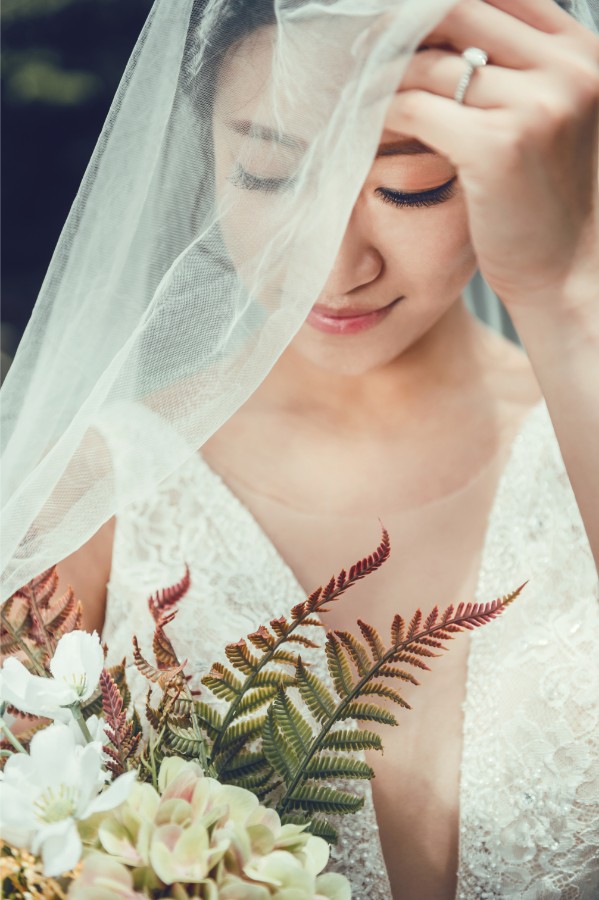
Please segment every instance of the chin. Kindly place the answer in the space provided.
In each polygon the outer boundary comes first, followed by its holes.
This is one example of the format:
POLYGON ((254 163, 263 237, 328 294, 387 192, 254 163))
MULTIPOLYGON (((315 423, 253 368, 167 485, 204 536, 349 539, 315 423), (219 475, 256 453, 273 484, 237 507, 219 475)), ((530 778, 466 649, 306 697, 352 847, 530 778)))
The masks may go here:
POLYGON ((348 376, 360 376, 385 368, 405 352, 418 338, 411 339, 404 334, 395 337, 390 331, 375 336, 374 332, 368 335, 334 336, 319 333, 309 325, 304 325, 290 344, 290 350, 318 369, 328 372, 333 375, 348 376))

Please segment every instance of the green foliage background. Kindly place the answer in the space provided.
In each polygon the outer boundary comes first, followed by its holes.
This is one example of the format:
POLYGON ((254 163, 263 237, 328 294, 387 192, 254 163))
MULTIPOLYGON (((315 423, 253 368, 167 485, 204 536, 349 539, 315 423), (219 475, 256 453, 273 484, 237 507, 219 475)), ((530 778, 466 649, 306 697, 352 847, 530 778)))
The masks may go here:
POLYGON ((2 44, 3 189, 2 194, 3 233, 2 250, 2 367, 5 371, 32 310, 53 251, 127 61, 150 8, 152 0, 3 0, 1 12, 2 44))

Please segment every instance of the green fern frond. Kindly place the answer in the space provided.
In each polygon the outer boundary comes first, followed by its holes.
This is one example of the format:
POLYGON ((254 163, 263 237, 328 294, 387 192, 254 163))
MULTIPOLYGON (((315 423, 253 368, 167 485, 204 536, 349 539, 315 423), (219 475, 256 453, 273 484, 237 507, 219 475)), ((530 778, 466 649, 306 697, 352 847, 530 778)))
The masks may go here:
POLYGON ((290 665, 295 667, 297 663, 298 655, 295 653, 281 649, 278 649, 272 653, 269 661, 277 662, 290 665))
POLYGON ((266 720, 266 715, 261 715, 240 721, 236 721, 223 732, 221 732, 222 737, 220 746, 224 750, 240 740, 246 742, 260 735, 266 720))
POLYGON ((278 687, 279 686, 286 687, 295 684, 295 679, 292 675, 282 672, 265 669, 262 669, 252 680, 253 687, 272 686, 278 687))
POLYGON ((262 741, 264 753, 268 761, 276 773, 282 776, 286 783, 292 780, 299 766, 299 759, 292 746, 285 745, 281 731, 276 721, 272 704, 267 713, 262 731, 262 741))
POLYGON ((326 641, 325 650, 330 674, 336 690, 340 697, 346 697, 351 695, 354 685, 350 667, 346 656, 338 640, 333 632, 328 632, 326 636, 326 641))
POLYGON ((224 772, 228 777, 249 775, 254 774, 259 771, 263 771, 265 767, 270 767, 263 753, 259 751, 243 751, 235 755, 229 762, 224 772))
POLYGON ((334 755, 323 753, 317 753, 309 762, 306 768, 306 777, 321 779, 327 778, 370 779, 374 776, 374 770, 365 762, 350 756, 334 755))
POLYGON ((383 724, 394 725, 398 724, 397 720, 391 712, 382 708, 376 704, 353 701, 347 704, 338 716, 338 720, 344 720, 348 718, 353 718, 359 721, 375 721, 383 724))
POLYGON ((324 735, 321 741, 321 748, 326 749, 332 749, 342 751, 359 751, 369 749, 383 750, 382 739, 378 733, 362 729, 353 729, 341 728, 343 729, 332 730, 324 735))
POLYGON ((164 739, 169 746, 178 753, 188 758, 197 759, 202 746, 202 741, 197 736, 192 728, 177 728, 169 722, 164 733, 164 739))
POLYGON ((312 730, 309 724, 298 710, 286 691, 279 687, 277 697, 267 713, 271 715, 288 747, 292 748, 297 758, 301 760, 313 738, 312 730))
POLYGON ((399 693, 389 686, 381 682, 369 682, 364 685, 361 691, 361 696, 374 694, 383 698, 391 700, 406 709, 411 709, 411 707, 399 693))
POLYGON ((303 663, 299 656, 296 671, 296 682, 302 699, 315 719, 321 723, 328 722, 334 716, 335 708, 335 700, 328 689, 303 663))
POLYGON ((309 812, 317 812, 335 814, 342 814, 355 813, 364 806, 364 797, 358 797, 352 793, 327 786, 304 783, 296 787, 291 795, 287 796, 287 807, 290 811, 299 810, 309 812))
POLYGON ((367 674, 371 667, 371 661, 366 650, 361 642, 352 634, 346 631, 335 630, 335 634, 347 650, 357 669, 359 675, 363 676, 367 674))
POLYGON ((271 784, 273 775, 273 771, 269 765, 267 770, 263 770, 249 775, 240 775, 236 773, 232 776, 230 776, 227 769, 224 773, 219 771, 219 779, 224 783, 232 784, 250 791, 258 796, 263 796, 272 791, 271 784))
POLYGON ((243 693, 241 682, 232 683, 234 677, 230 673, 226 675, 212 671, 201 678, 201 684, 208 688, 215 697, 231 702, 241 697, 243 693))
POLYGON ((272 685, 269 685, 258 688, 253 688, 247 691, 241 699, 238 708, 238 714, 242 715, 250 713, 262 707, 276 697, 279 687, 272 685))

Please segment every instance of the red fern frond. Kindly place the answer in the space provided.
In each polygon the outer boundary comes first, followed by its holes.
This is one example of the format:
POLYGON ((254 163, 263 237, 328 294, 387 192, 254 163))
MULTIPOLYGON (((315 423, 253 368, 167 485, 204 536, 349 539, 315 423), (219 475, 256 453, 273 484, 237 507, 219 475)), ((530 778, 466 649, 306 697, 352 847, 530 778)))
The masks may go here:
POLYGON ((174 668, 179 665, 179 660, 171 642, 164 630, 165 626, 169 624, 175 618, 177 610, 174 611, 161 617, 157 622, 153 638, 153 650, 156 660, 158 668, 162 670, 167 669, 174 668))
POLYGON ((422 619, 422 611, 418 608, 414 613, 410 622, 407 633, 406 638, 408 640, 414 637, 414 636, 418 631, 420 627, 422 619))
POLYGON ((368 624, 359 619, 358 618, 357 623, 370 648, 374 658, 379 660, 382 659, 385 654, 385 649, 382 641, 376 629, 368 624))
POLYGON ((371 668, 371 662, 369 659, 364 647, 354 635, 347 631, 335 630, 335 634, 346 648, 360 676, 364 676, 371 668))
POLYGON ((132 724, 127 718, 126 711, 123 707, 123 698, 116 683, 106 668, 102 670, 100 677, 103 711, 106 722, 106 734, 111 744, 105 744, 103 749, 110 758, 106 766, 116 777, 127 770, 127 760, 135 751, 139 743, 140 733, 134 734, 132 724))
POLYGON ((36 576, 29 582, 18 590, 15 594, 27 597, 27 589, 31 589, 34 592, 37 603, 41 609, 47 608, 50 600, 55 593, 58 583, 58 570, 56 564, 43 572, 36 576))
POLYGON ((276 634, 279 638, 283 637, 288 633, 289 629, 289 624, 285 616, 281 616, 271 620, 270 623, 271 627, 276 634))
POLYGON ((133 644, 134 648, 133 659, 138 671, 148 680, 159 685, 164 690, 168 687, 180 682, 182 671, 187 663, 187 659, 181 664, 171 668, 165 669, 159 669, 149 663, 142 655, 136 636, 134 634, 133 639, 133 644))
POLYGON ((258 670, 259 664, 259 659, 251 653, 246 641, 243 638, 238 641, 230 644, 225 647, 225 653, 231 664, 244 673, 248 675, 258 670))
POLYGON ((275 643, 275 639, 265 626, 261 625, 255 632, 250 633, 247 637, 256 648, 265 652, 269 650, 275 643))
POLYGON ((391 642, 393 646, 397 646, 405 641, 405 623, 403 617, 397 613, 393 619, 391 629, 391 642))
MULTIPOLYGON (((416 655, 404 652, 399 652, 389 658, 389 662, 393 663, 396 662, 402 662, 430 672, 430 667, 425 663, 416 655)), ((410 649, 412 646, 410 643, 410 649)))
POLYGON ((154 620, 158 622, 163 615, 171 611, 172 607, 178 603, 188 591, 191 583, 190 576, 190 571, 186 562, 185 564, 185 573, 179 581, 170 587, 161 589, 148 598, 148 605, 154 620))
POLYGON ((435 606, 430 613, 426 619, 424 627, 425 630, 429 630, 436 625, 439 613, 438 606, 435 606))
MULTIPOLYGON (((65 634, 81 628, 83 607, 80 601, 76 599, 70 587, 68 588, 69 600, 62 610, 57 618, 51 621, 51 627, 54 637, 57 640, 65 634)), ((50 627, 49 622, 47 627, 50 627)))

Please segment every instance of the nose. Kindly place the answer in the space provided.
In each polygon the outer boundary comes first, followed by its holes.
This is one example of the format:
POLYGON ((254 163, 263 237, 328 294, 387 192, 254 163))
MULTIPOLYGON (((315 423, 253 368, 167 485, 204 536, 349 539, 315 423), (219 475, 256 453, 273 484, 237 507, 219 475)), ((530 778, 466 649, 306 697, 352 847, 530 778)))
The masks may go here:
POLYGON ((375 243, 368 227, 368 215, 366 209, 361 208, 359 200, 352 211, 343 239, 323 292, 325 296, 342 296, 373 282, 379 277, 384 267, 384 260, 375 243))

